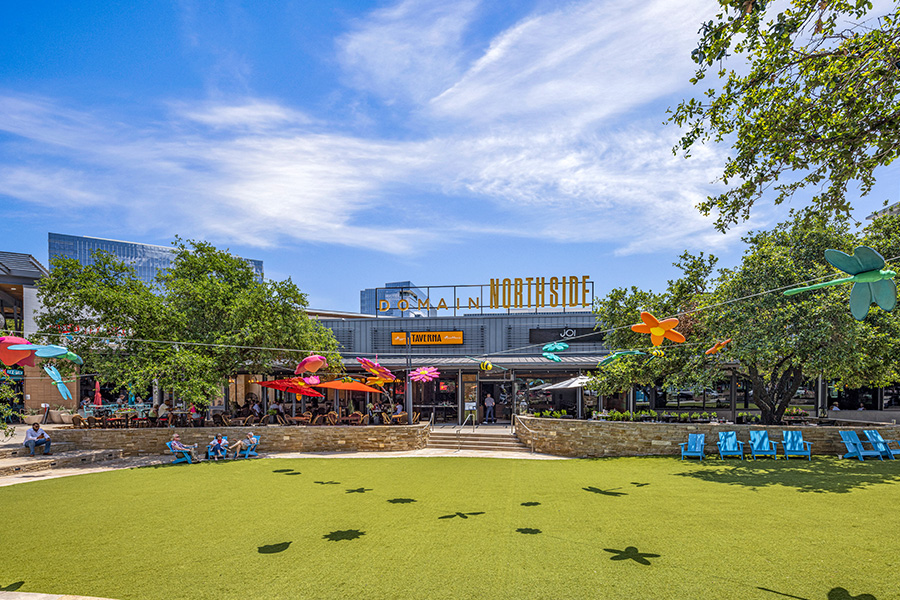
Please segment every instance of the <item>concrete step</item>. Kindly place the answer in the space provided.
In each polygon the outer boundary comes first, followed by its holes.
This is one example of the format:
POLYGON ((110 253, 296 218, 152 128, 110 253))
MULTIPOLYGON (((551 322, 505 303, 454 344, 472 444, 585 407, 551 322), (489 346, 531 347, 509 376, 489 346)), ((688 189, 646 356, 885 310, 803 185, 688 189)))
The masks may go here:
POLYGON ((427 447, 432 448, 460 450, 469 450, 491 452, 530 452, 530 448, 521 442, 514 436, 508 433, 481 434, 475 433, 462 434, 458 435, 454 432, 448 432, 432 431, 429 436, 427 447))
MULTIPOLYGON (((0 446, 0 459, 28 456, 31 451, 26 447, 19 444, 7 445, 0 446)), ((54 454, 61 452, 71 451, 75 449, 75 444, 71 442, 54 442, 51 437, 51 449, 54 454)), ((35 455, 42 455, 44 450, 43 445, 35 448, 35 455)))
POLYGON ((69 468, 91 463, 120 459, 124 456, 121 449, 105 450, 79 450, 57 453, 54 446, 52 455, 48 457, 38 457, 20 456, 9 458, 0 459, 0 477, 11 475, 57 468, 69 468))

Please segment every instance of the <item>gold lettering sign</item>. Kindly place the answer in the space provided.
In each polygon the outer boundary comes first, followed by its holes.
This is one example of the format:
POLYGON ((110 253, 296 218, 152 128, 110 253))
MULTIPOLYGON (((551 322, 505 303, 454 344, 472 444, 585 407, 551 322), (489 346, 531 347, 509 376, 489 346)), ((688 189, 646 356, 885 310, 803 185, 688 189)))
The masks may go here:
MULTIPOLYGON (((441 331, 437 332, 410 332, 411 339, 410 341, 411 345, 459 345, 463 344, 463 331, 441 331)), ((406 345, 406 332, 391 332, 391 341, 392 345, 406 345)))
MULTIPOLYGON (((385 299, 379 300, 377 311, 381 313, 398 310, 402 313, 414 311, 436 311, 472 309, 540 309, 547 308, 562 309, 578 307, 591 307, 593 299, 593 286, 588 275, 579 276, 569 275, 560 277, 492 278, 487 286, 487 298, 480 295, 470 295, 464 298, 456 296, 456 288, 450 301, 429 291, 429 297, 422 298, 416 297, 413 301, 402 299, 394 303, 385 299)), ((444 287, 450 288, 455 286, 430 286, 429 290, 444 287)), ((464 289, 477 286, 460 286, 464 289)))

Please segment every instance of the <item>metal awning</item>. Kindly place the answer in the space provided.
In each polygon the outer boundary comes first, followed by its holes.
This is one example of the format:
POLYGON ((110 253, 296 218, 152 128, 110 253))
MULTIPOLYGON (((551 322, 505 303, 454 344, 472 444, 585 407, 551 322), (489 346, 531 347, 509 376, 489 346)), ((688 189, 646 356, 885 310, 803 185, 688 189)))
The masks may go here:
POLYGON ((543 388, 545 390, 558 390, 580 388, 585 386, 590 379, 588 376, 577 376, 543 388))

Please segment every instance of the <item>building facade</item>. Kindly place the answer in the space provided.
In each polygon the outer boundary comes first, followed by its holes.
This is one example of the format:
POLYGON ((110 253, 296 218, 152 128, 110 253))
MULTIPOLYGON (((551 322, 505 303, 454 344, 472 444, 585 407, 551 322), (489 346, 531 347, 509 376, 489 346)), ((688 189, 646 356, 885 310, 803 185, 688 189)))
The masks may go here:
MULTIPOLYGON (((60 257, 73 258, 83 265, 93 264, 93 253, 97 251, 105 251, 132 266, 135 270, 137 277, 148 284, 153 284, 158 272, 170 268, 174 255, 174 250, 170 247, 82 236, 77 236, 54 233, 48 233, 48 255, 52 265, 53 258, 60 257)), ((263 279, 263 262, 258 260, 244 259, 251 267, 259 280, 263 279)))
MULTIPOLYGON (((596 405, 596 398, 585 394, 579 376, 596 367, 598 361, 607 353, 601 333, 595 330, 595 316, 589 311, 563 313, 477 314, 459 316, 350 319, 321 319, 320 323, 334 331, 348 373, 362 371, 355 357, 369 358, 390 369, 399 379, 385 388, 395 403, 409 404, 422 420, 434 419, 436 423, 482 422, 485 416, 485 400, 489 393, 496 403, 495 414, 498 423, 510 422, 513 413, 540 410, 563 411, 576 418, 596 405), (435 366, 441 374, 438 379, 427 383, 413 382, 408 397, 405 382, 407 370, 424 366, 435 366), (550 342, 565 342, 569 349, 555 353, 558 362, 546 356, 542 348, 550 342)), ((363 395, 355 399, 354 408, 370 400, 363 395)))

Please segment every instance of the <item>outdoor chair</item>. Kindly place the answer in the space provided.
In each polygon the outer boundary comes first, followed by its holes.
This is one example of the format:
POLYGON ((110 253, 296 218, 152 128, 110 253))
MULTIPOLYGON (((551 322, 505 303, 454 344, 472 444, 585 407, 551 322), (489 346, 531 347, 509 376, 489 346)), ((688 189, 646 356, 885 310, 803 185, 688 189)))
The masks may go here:
POLYGON ((255 436, 252 443, 248 447, 243 447, 235 453, 235 459, 241 458, 243 456, 244 458, 257 457, 258 455, 256 449, 259 443, 260 436, 255 436))
POLYGON ((301 425, 299 424, 308 425, 312 422, 312 412, 308 411, 296 416, 288 416, 287 418, 289 422, 294 424, 301 425))
POLYGON ((368 425, 369 423, 370 418, 368 414, 366 414, 362 416, 360 423, 360 425, 368 425))
POLYGON ((900 440, 884 440, 881 435, 877 430, 864 430, 864 433, 873 446, 880 451, 882 457, 893 459, 900 457, 900 449, 891 449, 889 446, 890 443, 896 443, 900 447, 900 440))
POLYGON ((358 425, 361 423, 363 415, 360 412, 356 411, 347 416, 347 421, 348 425, 358 425))
MULTIPOLYGON (((213 444, 209 443, 207 446, 206 453, 205 455, 206 459, 212 459, 216 457, 213 454, 213 444)), ((227 458, 227 445, 225 450, 222 450, 221 453, 222 458, 227 458)), ((228 441, 228 437, 223 435, 223 445, 226 445, 228 441)))
POLYGON ((192 465, 192 461, 189 452, 178 450, 174 450, 172 446, 172 441, 165 443, 168 449, 175 457, 172 464, 176 464, 185 462, 192 465), (181 453, 181 459, 177 456, 181 453))
POLYGON ((338 414, 334 411, 329 411, 325 416, 325 420, 328 425, 336 425, 338 421, 338 414))
POLYGON ((86 428, 87 426, 86 422, 81 416, 77 414, 73 414, 72 417, 73 426, 76 428, 86 428))
POLYGON ((865 449, 862 442, 855 431, 840 431, 840 436, 848 452, 841 457, 844 458, 858 458, 861 462, 866 457, 878 458, 883 461, 882 453, 877 449, 877 445, 873 444, 873 449, 869 450, 865 449))
POLYGON ((407 421, 408 413, 402 412, 391 416, 391 424, 395 424, 400 425, 404 424, 407 421))
POLYGON ((683 461, 685 457, 698 457, 701 461, 704 455, 705 439, 705 434, 689 434, 688 438, 688 442, 680 444, 681 450, 681 458, 683 461))
POLYGON ((385 425, 387 425, 391 424, 391 415, 386 413, 381 413, 381 423, 385 425))
POLYGON ((752 458, 756 460, 757 455, 764 456, 771 456, 777 459, 777 442, 769 440, 768 432, 764 430, 750 431, 750 450, 752 458))
POLYGON ((811 449, 812 443, 804 441, 802 431, 783 431, 783 448, 786 460, 791 456, 806 456, 811 462, 811 449))
POLYGON ((257 418, 255 415, 251 414, 245 418, 242 423, 243 426, 249 426, 257 422, 257 418))
POLYGON ((226 427, 230 426, 230 422, 227 417, 220 413, 217 412, 212 414, 213 425, 217 427, 226 427))
POLYGON ((730 431, 718 433, 719 440, 717 444, 720 459, 724 460, 724 456, 738 456, 742 461, 743 457, 743 442, 737 440, 736 432, 730 431))
POLYGON ((412 423, 414 424, 418 424, 420 420, 420 416, 421 416, 419 412, 414 412, 413 414, 413 418, 412 423))
POLYGON ((97 428, 101 426, 101 424, 98 418, 93 416, 88 416, 87 419, 88 427, 91 428, 97 428))

